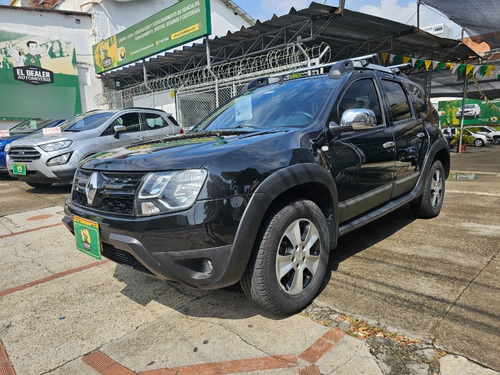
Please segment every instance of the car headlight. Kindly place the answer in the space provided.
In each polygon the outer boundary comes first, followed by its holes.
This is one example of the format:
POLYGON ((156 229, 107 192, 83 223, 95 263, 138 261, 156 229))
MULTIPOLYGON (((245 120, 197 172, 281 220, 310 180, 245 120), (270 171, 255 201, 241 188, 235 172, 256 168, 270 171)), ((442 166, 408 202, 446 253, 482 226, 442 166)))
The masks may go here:
POLYGON ((143 181, 139 189, 138 198, 139 205, 138 209, 139 215, 148 216, 186 209, 190 207, 195 201, 207 177, 207 171, 202 169, 190 169, 190 170, 167 172, 157 172, 149 173, 143 181))
POLYGON ((72 152, 57 156, 50 159, 46 162, 46 165, 50 166, 51 165, 59 165, 66 164, 69 160, 72 154, 72 152))
POLYGON ((60 150, 69 147, 72 143, 72 141, 68 140, 64 140, 66 141, 61 141, 44 144, 39 146, 42 150, 46 152, 50 152, 60 150))
POLYGON ((9 152, 11 148, 11 144, 10 143, 6 145, 4 149, 4 150, 7 154, 9 152))

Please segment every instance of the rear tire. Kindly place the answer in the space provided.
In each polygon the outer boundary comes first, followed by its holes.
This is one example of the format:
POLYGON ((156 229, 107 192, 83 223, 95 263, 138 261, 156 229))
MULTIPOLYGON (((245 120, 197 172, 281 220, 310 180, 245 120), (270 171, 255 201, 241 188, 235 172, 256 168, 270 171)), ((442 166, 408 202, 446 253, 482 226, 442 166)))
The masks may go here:
POLYGON ((319 291, 325 276, 329 257, 329 233, 326 221, 322 212, 316 204, 309 200, 299 199, 277 208, 267 217, 256 240, 253 253, 246 270, 240 282, 242 288, 247 297, 262 307, 274 313, 281 315, 290 315, 301 311, 312 301, 319 291))
POLYGON ((421 196, 410 203, 412 210, 417 217, 426 218, 432 218, 439 215, 443 202, 445 190, 445 175, 442 163, 437 159, 432 165, 426 178, 423 195, 421 196))

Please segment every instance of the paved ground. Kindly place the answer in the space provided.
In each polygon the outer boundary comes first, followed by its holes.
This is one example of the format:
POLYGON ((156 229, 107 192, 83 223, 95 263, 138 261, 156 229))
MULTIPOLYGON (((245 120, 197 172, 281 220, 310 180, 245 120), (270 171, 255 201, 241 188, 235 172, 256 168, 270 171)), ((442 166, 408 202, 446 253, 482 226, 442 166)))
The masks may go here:
POLYGON ((498 375, 500 370, 500 292, 500 209, 500 147, 493 146, 481 149, 468 148, 466 154, 452 154, 453 177, 447 181, 447 193, 442 213, 437 219, 416 221, 407 207, 343 238, 330 263, 330 277, 319 297, 304 313, 284 319, 265 314, 247 301, 237 287, 207 292, 189 289, 176 284, 161 282, 107 261, 97 262, 74 249, 74 239, 60 223, 64 201, 69 192, 68 186, 57 186, 41 191, 4 176, 0 178, 0 368, 1 375, 127 374, 385 374, 498 375))

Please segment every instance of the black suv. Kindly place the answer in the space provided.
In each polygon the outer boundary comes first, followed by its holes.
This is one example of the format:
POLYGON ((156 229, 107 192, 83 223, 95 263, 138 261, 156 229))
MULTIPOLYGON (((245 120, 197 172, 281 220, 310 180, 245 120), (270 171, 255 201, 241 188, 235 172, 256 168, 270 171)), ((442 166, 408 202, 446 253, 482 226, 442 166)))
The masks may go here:
POLYGON ((313 75, 308 71, 282 76, 257 79, 246 86, 241 95, 218 109, 187 134, 111 150, 86 161, 76 172, 71 194, 66 203, 64 222, 76 236, 77 248, 97 258, 105 257, 166 280, 171 280, 202 289, 222 288, 238 282, 247 296, 261 306, 277 314, 293 314, 307 306, 319 291, 326 273, 330 251, 335 248, 339 237, 408 203, 418 217, 431 218, 439 214, 444 198, 445 183, 450 167, 449 147, 436 123, 435 111, 419 86, 409 80, 397 69, 370 64, 365 60, 345 60, 332 64, 328 74, 313 75))

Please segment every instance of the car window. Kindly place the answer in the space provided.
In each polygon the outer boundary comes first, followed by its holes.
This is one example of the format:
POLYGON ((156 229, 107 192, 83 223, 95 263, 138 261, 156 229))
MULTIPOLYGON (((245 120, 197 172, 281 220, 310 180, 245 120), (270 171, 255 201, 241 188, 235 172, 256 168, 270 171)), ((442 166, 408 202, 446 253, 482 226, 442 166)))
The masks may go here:
POLYGON ((315 77, 310 79, 298 80, 291 80, 258 88, 235 98, 224 106, 220 108, 201 123, 197 128, 206 130, 245 129, 287 127, 303 127, 309 124, 318 114, 331 90, 338 84, 337 80, 330 79, 323 77, 315 77))
POLYGON ((126 127, 126 132, 134 132, 141 131, 143 130, 140 115, 139 113, 126 113, 119 117, 114 121, 114 125, 122 125, 126 127))
POLYGON ((161 115, 152 113, 145 113, 144 116, 149 129, 155 129, 162 128, 169 125, 167 122, 161 115))
POLYGON ((168 116, 169 121, 173 124, 179 126, 178 122, 176 120, 173 116, 168 116))
POLYGON ((408 89, 413 95, 415 99, 414 104, 417 114, 420 118, 425 119, 427 116, 428 112, 428 108, 426 98, 424 93, 421 88, 411 83, 407 82, 406 85, 408 89))
POLYGON ((347 109, 362 108, 370 109, 375 113, 378 125, 383 123, 382 113, 380 103, 373 80, 371 79, 363 79, 354 82, 348 87, 339 103, 338 110, 338 117, 335 121, 340 122, 342 115, 347 109))
POLYGON ((103 112, 101 113, 88 113, 76 116, 71 120, 66 121, 60 125, 62 131, 77 132, 93 129, 97 128, 110 118, 114 114, 111 112, 103 112))
POLYGON ((9 130, 9 131, 11 135, 28 134, 42 128, 47 122, 47 121, 51 121, 53 120, 33 119, 29 119, 31 120, 26 120, 16 125, 9 130))
POLYGON ((397 82, 393 81, 385 80, 381 80, 387 94, 389 109, 391 115, 394 122, 395 122, 411 118, 411 111, 409 102, 406 94, 401 84, 397 82))

